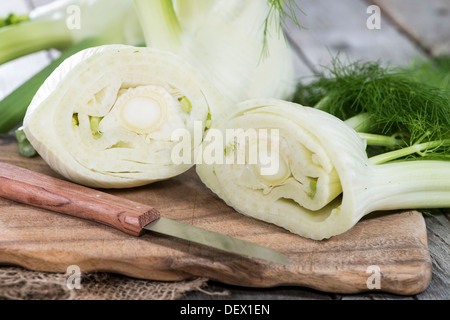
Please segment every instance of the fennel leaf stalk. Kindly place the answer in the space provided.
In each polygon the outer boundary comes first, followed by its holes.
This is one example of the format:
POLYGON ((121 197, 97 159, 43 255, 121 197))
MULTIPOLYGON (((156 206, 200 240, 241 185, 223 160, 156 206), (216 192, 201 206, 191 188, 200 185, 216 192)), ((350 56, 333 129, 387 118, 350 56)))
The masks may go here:
POLYGON ((420 66, 421 74, 414 68, 409 69, 397 68, 390 69, 381 67, 378 62, 355 62, 345 66, 339 59, 335 57, 329 70, 329 76, 321 75, 311 83, 298 86, 294 101, 304 105, 310 105, 332 114, 345 121, 360 133, 366 134, 368 146, 385 146, 372 155, 378 157, 372 159, 376 164, 401 159, 419 159, 450 160, 450 91, 444 86, 438 86, 437 78, 445 82, 445 77, 438 76, 424 63, 420 66), (424 79, 435 79, 431 82, 424 79))
POLYGON ((39 51, 53 48, 62 49, 68 48, 72 43, 69 31, 62 20, 56 20, 34 21, 29 20, 18 24, 6 26, 0 29, 0 64, 2 64, 20 57, 39 51))
POLYGON ((147 47, 154 47, 171 52, 178 53, 181 45, 180 37, 182 33, 182 29, 174 8, 172 1, 165 0, 147 1, 149 0, 141 1, 137 0, 135 3, 137 11, 144 35, 147 47), (151 12, 151 18, 148 16, 151 12))

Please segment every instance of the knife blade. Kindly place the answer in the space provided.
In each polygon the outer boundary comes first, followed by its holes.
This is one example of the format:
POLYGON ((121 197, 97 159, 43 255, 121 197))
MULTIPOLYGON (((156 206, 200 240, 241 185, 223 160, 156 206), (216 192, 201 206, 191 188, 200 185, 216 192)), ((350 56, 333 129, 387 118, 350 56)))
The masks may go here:
POLYGON ((265 260, 290 266, 290 260, 278 251, 250 242, 162 217, 156 208, 94 189, 39 173, 28 169, 5 163, 0 163, 0 197, 33 206, 97 222, 115 228, 133 236, 141 236, 146 230, 171 236, 232 253, 265 260))

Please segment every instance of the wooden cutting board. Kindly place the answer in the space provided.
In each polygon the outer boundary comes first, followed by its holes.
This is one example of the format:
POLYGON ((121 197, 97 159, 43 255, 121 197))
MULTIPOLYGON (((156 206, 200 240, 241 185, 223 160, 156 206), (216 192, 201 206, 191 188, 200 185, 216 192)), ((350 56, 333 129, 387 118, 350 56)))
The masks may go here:
MULTIPOLYGON (((291 267, 230 254, 166 236, 148 233, 138 239, 109 227, 17 203, 0 198, 0 265, 17 265, 34 270, 53 272, 66 272, 68 266, 79 265, 81 272, 96 271, 107 271, 145 279, 172 281, 202 277, 229 284, 251 287, 300 286, 335 293, 353 293, 374 290, 399 294, 415 294, 425 290, 431 280, 431 261, 427 246, 426 227, 421 213, 415 211, 403 212, 377 213, 369 215, 348 232, 325 241, 313 241, 290 233, 279 227, 241 215, 226 205, 203 185, 192 169, 181 176, 144 187, 120 190, 101 190, 156 207, 163 216, 270 247, 286 255, 292 262, 291 267), (370 289, 366 283, 376 285, 379 278, 380 289, 370 289)), ((60 178, 44 162, 40 157, 29 159, 19 156, 14 137, 0 135, 0 161, 12 164, 60 178)))

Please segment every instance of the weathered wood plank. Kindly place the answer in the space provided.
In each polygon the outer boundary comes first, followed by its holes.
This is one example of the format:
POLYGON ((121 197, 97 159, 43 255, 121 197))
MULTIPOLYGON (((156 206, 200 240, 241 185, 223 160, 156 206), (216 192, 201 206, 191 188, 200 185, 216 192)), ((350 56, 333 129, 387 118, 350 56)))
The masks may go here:
POLYGON ((432 279, 427 290, 422 293, 417 295, 417 298, 426 300, 435 299, 442 299, 446 300, 450 299, 450 279, 449 275, 450 265, 450 222, 447 216, 443 213, 442 209, 433 211, 433 216, 429 216, 425 218, 428 233, 427 237, 429 249, 432 260, 432 279))
POLYGON ((314 69, 310 68, 302 55, 302 52, 298 51, 297 48, 297 44, 294 42, 289 38, 288 39, 290 47, 291 45, 293 55, 294 67, 297 82, 298 81, 303 81, 306 77, 306 79, 314 75, 314 69))
POLYGON ((384 14, 388 15, 396 24, 400 30, 410 37, 428 53, 432 55, 450 54, 450 1, 446 0, 410 0, 405 2, 404 0, 370 0, 370 2, 379 6, 384 14))
POLYGON ((297 12, 300 22, 308 30, 299 30, 294 27, 292 22, 287 21, 290 37, 302 50, 309 63, 317 67, 322 65, 329 66, 332 58, 339 54, 342 58, 350 61, 359 60, 379 60, 382 64, 401 65, 407 64, 412 57, 424 57, 423 53, 389 21, 387 17, 381 15, 381 28, 372 30, 367 27, 367 21, 371 15, 367 13, 368 5, 365 1, 345 0, 338 1, 322 0, 305 0, 299 2, 299 6, 307 15, 297 12))
POLYGON ((383 293, 374 293, 350 295, 343 295, 341 299, 367 299, 374 300, 411 299, 413 298, 423 300, 446 300, 450 299, 450 280, 448 272, 450 269, 450 222, 446 213, 450 209, 437 209, 432 211, 432 216, 426 216, 425 218, 427 229, 427 238, 428 246, 432 260, 432 278, 429 287, 423 292, 415 296, 401 296, 383 293))

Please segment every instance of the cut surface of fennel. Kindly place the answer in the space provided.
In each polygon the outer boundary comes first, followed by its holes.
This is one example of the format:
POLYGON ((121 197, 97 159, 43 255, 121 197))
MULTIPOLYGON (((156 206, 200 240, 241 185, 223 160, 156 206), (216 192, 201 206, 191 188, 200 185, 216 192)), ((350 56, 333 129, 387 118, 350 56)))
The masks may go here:
POLYGON ((169 178, 188 170, 192 164, 173 164, 171 158, 171 150, 177 142, 172 140, 172 132, 178 128, 193 132, 195 122, 205 123, 209 113, 215 107, 223 108, 221 97, 193 67, 174 54, 150 48, 139 48, 122 45, 107 45, 84 50, 68 59, 56 69, 39 90, 30 105, 24 120, 24 130, 30 142, 42 157, 53 169, 72 181, 93 187, 112 188, 134 187, 169 178), (191 109, 186 109, 186 104, 191 105, 191 109))
MULTIPOLYGON (((432 161, 421 161, 393 163, 378 165, 372 164, 367 157, 365 141, 349 126, 334 116, 319 110, 284 101, 269 99, 244 101, 213 125, 212 128, 225 131, 231 128, 279 128, 280 141, 279 154, 281 165, 273 177, 261 176, 256 168, 247 164, 205 164, 197 165, 197 174, 206 185, 229 205, 241 213, 277 225, 302 236, 317 240, 325 239, 342 233, 353 227, 362 217, 371 212, 381 210, 450 207, 450 167, 448 162, 432 161)), ((248 148, 248 145, 237 145, 232 148, 221 148, 228 153, 238 153, 240 148, 248 148)))

